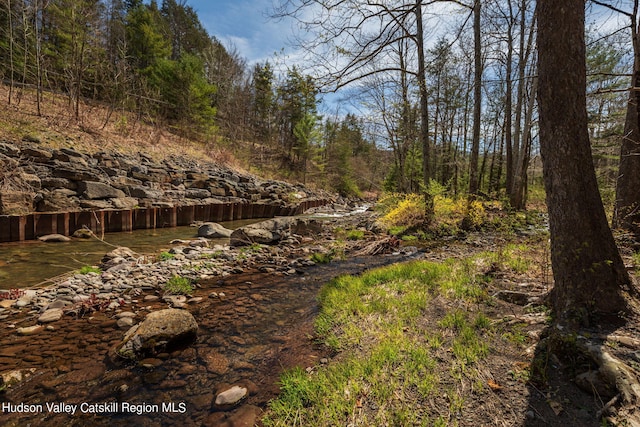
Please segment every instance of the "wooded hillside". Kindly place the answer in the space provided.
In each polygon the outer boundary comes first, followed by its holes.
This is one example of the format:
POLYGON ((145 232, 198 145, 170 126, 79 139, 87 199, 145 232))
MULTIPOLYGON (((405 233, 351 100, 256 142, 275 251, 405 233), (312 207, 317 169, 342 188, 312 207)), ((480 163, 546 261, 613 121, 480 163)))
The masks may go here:
MULTIPOLYGON (((541 183, 528 169, 538 156, 536 16, 534 0, 498 0, 483 2, 411 2, 397 6, 353 0, 348 2, 314 1, 300 9, 297 1, 281 1, 272 16, 297 20, 304 31, 298 43, 307 60, 302 64, 248 63, 234 48, 225 46, 208 32, 194 9, 184 1, 101 0, 3 0, 0 9, 0 76, 9 89, 5 103, 21 110, 28 101, 39 116, 52 115, 52 107, 44 94, 60 94, 67 98, 67 118, 82 123, 92 105, 106 108, 96 131, 108 124, 126 130, 139 121, 203 143, 208 151, 230 149, 249 170, 302 181, 350 195, 382 190, 420 192, 434 179, 453 194, 475 193, 504 197, 514 208, 526 207, 528 185, 541 183), (338 102, 347 114, 335 114, 333 106, 321 105, 322 93, 335 90, 346 95, 338 102), (355 15, 348 12, 349 8, 362 11, 355 15)), ((612 204, 629 78, 633 66, 631 33, 592 24, 587 30, 588 101, 589 127, 603 195, 612 204)), ((588 3, 588 20, 599 20, 604 6, 588 3)))

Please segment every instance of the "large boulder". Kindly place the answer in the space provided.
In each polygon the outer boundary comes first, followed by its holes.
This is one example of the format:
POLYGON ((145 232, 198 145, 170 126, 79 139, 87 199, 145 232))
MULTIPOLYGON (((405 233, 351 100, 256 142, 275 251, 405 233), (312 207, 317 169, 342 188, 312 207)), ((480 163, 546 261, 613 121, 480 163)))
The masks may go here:
POLYGON ((140 360, 144 358, 155 356, 160 353, 170 352, 176 349, 189 345, 196 340, 198 326, 194 317, 187 310, 173 309, 165 309, 150 313, 142 322, 132 327, 125 335, 124 339, 116 348, 116 353, 119 357, 131 360, 140 360))
POLYGON ((79 209, 79 202, 75 195, 75 191, 63 188, 43 193, 43 198, 37 203, 37 210, 40 212, 61 212, 74 211, 79 209))
POLYGON ((88 181, 84 181, 79 183, 79 190, 84 198, 92 200, 97 199, 120 198, 126 197, 124 192, 109 185, 101 182, 88 181))
POLYGON ((233 231, 224 227, 217 223, 211 222, 207 222, 198 227, 198 237, 213 238, 226 238, 230 237, 233 231))
POLYGON ((142 186, 132 185, 128 187, 128 191, 131 197, 137 198, 158 199, 163 196, 163 191, 149 188, 142 186))
POLYGON ((317 220, 306 218, 292 218, 285 217, 272 219, 249 225, 234 230, 230 237, 230 245, 237 246, 249 245, 254 243, 263 244, 275 244, 294 235, 307 236, 319 233, 322 229, 322 224, 317 220))
POLYGON ((0 215, 24 215, 33 212, 34 204, 33 202, 34 196, 30 191, 15 190, 13 191, 5 191, 0 194, 0 215))

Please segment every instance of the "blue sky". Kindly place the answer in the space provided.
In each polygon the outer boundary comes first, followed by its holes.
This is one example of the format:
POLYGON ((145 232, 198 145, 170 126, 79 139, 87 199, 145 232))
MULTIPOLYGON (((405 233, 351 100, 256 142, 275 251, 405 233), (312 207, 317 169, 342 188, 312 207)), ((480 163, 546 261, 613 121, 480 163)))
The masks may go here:
POLYGON ((272 0, 186 0, 187 4, 194 8, 203 24, 210 35, 215 36, 227 47, 234 46, 243 57, 248 60, 250 64, 257 62, 263 62, 268 59, 273 62, 274 53, 280 53, 284 48, 286 53, 291 53, 291 49, 287 44, 288 37, 292 34, 291 22, 278 22, 269 19, 267 15, 272 7, 272 0))

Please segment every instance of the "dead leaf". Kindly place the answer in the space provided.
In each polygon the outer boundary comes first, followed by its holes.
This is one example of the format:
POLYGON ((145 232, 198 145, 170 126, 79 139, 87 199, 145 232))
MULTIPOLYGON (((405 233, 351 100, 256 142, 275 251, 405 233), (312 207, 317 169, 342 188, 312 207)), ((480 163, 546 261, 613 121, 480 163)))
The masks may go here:
POLYGON ((554 412, 556 416, 558 416, 562 413, 564 409, 562 405, 558 402, 553 400, 549 400, 547 401, 549 405, 554 412))
POLYGON ((503 387, 493 380, 491 379, 490 378, 487 382, 488 386, 494 391, 500 391, 503 387))

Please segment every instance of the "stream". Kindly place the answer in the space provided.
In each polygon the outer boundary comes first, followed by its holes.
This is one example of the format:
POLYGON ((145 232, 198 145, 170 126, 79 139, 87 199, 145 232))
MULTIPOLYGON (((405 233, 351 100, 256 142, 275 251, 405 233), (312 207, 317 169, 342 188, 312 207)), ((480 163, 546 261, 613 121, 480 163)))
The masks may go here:
MULTIPOLYGON (((126 329, 119 327, 113 312, 98 311, 79 318, 67 315, 32 334, 20 336, 14 329, 34 324, 39 314, 28 310, 17 312, 0 326, 0 374, 17 373, 23 379, 5 390, 0 386, 0 427, 29 426, 174 426, 219 426, 250 425, 278 394, 278 381, 283 370, 297 367, 313 369, 331 358, 328 349, 314 340, 314 319, 318 311, 317 296, 321 287, 335 277, 346 274, 358 274, 369 269, 423 256, 418 253, 413 255, 387 255, 354 257, 319 265, 300 265, 293 269, 263 269, 260 265, 200 281, 192 296, 197 301, 188 307, 198 323, 198 336, 196 342, 184 349, 142 360, 138 363, 125 362, 114 356, 114 348, 121 340, 126 329), (220 408, 215 405, 216 395, 234 386, 245 387, 249 392, 236 408, 220 408)), ((50 244, 35 242, 1 245, 0 257, 6 263, 0 267, 11 278, 0 282, 0 287, 10 288, 40 283, 44 278, 96 263, 111 247, 99 241, 74 239, 74 242, 50 244)), ((105 240, 111 244, 127 246, 139 253, 157 253, 168 247, 170 240, 194 238, 195 228, 181 227, 169 229, 144 230, 106 235, 105 240)), ((122 309, 135 313, 134 323, 140 322, 148 313, 168 307, 161 299, 149 300, 142 293, 122 309)), ((224 223, 227 228, 235 228, 257 220, 224 223)))
MULTIPOLYGON (((79 269, 84 266, 89 266, 98 264, 103 256, 115 246, 125 246, 140 254, 157 254, 170 247, 169 242, 175 239, 194 239, 197 235, 197 228, 188 226, 181 227, 132 230, 132 232, 106 233, 103 242, 95 238, 89 239, 74 239, 70 242, 52 243, 46 243, 38 241, 30 241, 0 244, 0 289, 23 288, 44 284, 47 279, 79 269)), ((260 221, 262 219, 252 219, 220 223, 227 228, 232 229, 260 221)), ((209 239, 211 244, 223 244, 228 243, 228 239, 209 239)))
MULTIPOLYGON (((297 366, 304 368, 318 366, 323 358, 328 357, 327 349, 313 341, 313 320, 318 310, 316 297, 321 286, 333 278, 343 274, 357 274, 367 269, 406 260, 406 255, 359 257, 322 265, 304 267, 295 275, 282 275, 250 271, 202 283, 195 295, 205 299, 190 309, 199 325, 197 342, 186 349, 143 361, 137 365, 125 365, 111 361, 110 351, 122 337, 123 331, 116 326, 116 321, 101 312, 75 320, 70 318, 56 322, 54 327, 32 336, 0 333, 0 373, 11 369, 31 372, 29 378, 0 394, 0 403, 25 404, 34 405, 36 412, 5 412, 0 419, 0 426, 84 426, 88 425, 107 426, 223 426, 236 425, 224 420, 233 412, 221 411, 213 404, 217 393, 233 385, 247 387, 249 394, 236 411, 254 411, 258 414, 278 392, 278 378, 283 370, 297 366), (72 414, 51 412, 45 404, 60 403, 83 405, 85 411, 72 414), (99 413, 86 412, 92 408, 99 413), (219 296, 210 298, 213 291, 219 296)), ((158 302, 139 307, 138 319, 147 313, 167 306, 158 302)))

